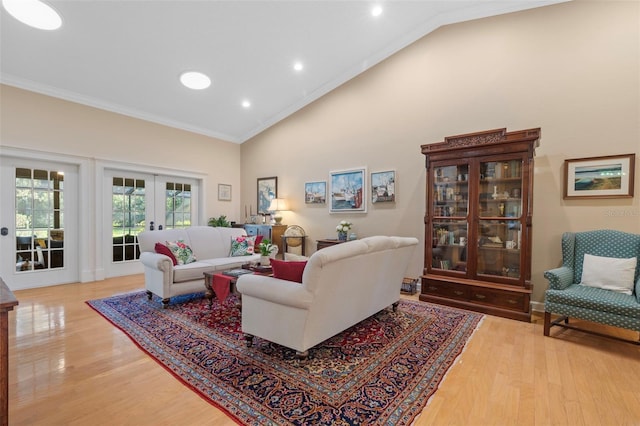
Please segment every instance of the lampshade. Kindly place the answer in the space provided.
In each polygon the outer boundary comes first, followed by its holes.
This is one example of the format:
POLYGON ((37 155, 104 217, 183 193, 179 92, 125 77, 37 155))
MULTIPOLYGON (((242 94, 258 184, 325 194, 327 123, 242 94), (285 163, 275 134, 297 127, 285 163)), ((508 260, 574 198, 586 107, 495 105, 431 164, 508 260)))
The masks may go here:
POLYGON ((284 211, 289 210, 288 204, 286 200, 281 198, 274 198, 273 200, 272 198, 270 205, 268 209, 270 211, 284 211))
POLYGON ((285 199, 279 198, 273 198, 268 209, 269 211, 273 211, 274 213, 272 217, 275 224, 281 224, 283 218, 280 212, 285 210, 289 210, 288 204, 285 199))

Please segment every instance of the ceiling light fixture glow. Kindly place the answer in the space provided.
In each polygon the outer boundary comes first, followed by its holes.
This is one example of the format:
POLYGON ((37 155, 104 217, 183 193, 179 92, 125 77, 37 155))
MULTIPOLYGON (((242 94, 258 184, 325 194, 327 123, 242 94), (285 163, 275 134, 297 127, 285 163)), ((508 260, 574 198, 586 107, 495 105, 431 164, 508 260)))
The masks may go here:
POLYGON ((6 11, 16 19, 25 24, 38 29, 47 30, 55 30, 61 27, 62 23, 62 19, 58 13, 50 6, 38 0, 2 0, 2 4, 6 11))
POLYGON ((295 62, 293 66, 294 70, 297 71, 301 71, 304 67, 302 63, 300 62, 295 62))
POLYGON ((374 17, 377 17, 381 15, 383 10, 382 6, 378 5, 377 5, 373 7, 371 11, 371 15, 374 17))
POLYGON ((209 77, 203 73, 192 71, 183 73, 180 77, 180 80, 182 84, 188 88, 195 90, 202 90, 207 88, 211 85, 211 81, 209 77))
POLYGON ((251 102, 248 100, 243 100, 241 105, 245 108, 249 108, 251 106, 251 102))

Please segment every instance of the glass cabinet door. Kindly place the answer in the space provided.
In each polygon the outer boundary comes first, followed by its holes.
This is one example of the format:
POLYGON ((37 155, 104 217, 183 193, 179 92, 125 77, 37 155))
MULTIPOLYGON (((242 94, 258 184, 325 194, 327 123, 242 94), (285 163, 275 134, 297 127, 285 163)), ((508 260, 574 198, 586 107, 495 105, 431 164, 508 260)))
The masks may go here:
POLYGON ((432 228, 432 267, 436 269, 466 272, 467 268, 468 217, 469 205, 469 168, 467 164, 438 167, 434 169, 433 183, 432 228))
POLYGON ((477 274, 509 277, 519 279, 521 258, 520 254, 522 229, 522 159, 517 160, 480 162, 478 211, 480 219, 478 225, 477 274))

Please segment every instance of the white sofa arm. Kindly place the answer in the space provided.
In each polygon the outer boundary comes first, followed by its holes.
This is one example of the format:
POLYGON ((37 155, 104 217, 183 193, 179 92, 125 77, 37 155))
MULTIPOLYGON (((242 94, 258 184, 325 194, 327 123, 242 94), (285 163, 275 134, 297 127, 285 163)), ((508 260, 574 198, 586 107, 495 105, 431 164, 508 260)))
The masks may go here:
POLYGON ((173 269, 173 263, 171 259, 167 256, 162 254, 150 252, 142 252, 140 255, 140 260, 143 265, 152 269, 158 270, 164 273, 172 273, 173 269))
POLYGON ((304 286, 299 283, 256 274, 246 274, 239 277, 237 281, 236 288, 241 294, 283 305, 297 308, 306 309, 310 307, 313 300, 313 294, 306 290, 304 286))

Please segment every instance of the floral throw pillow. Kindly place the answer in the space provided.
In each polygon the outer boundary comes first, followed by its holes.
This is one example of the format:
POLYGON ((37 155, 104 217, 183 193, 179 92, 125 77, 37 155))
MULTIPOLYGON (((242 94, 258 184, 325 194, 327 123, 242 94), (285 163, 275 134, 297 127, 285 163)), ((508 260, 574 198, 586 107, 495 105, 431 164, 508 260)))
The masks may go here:
POLYGON ((196 261, 197 260, 191 248, 181 240, 172 242, 166 241, 166 245, 172 253, 176 259, 178 265, 188 264, 196 261))
POLYGON ((230 257, 244 256, 253 255, 255 252, 255 237, 241 236, 237 237, 232 237, 231 244, 230 257))

